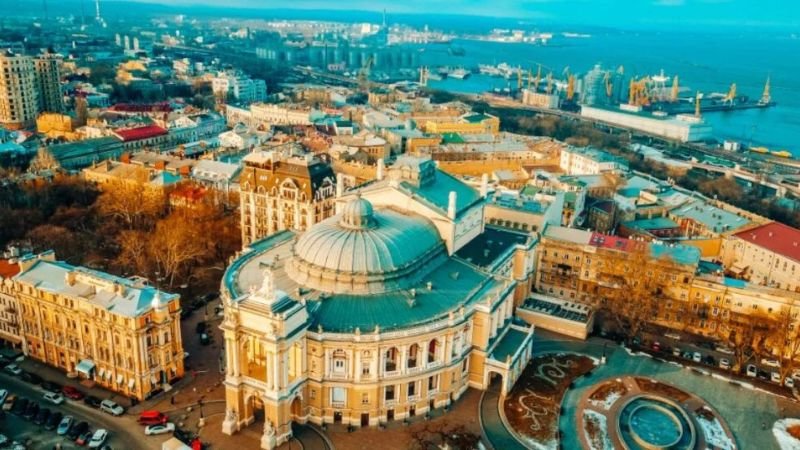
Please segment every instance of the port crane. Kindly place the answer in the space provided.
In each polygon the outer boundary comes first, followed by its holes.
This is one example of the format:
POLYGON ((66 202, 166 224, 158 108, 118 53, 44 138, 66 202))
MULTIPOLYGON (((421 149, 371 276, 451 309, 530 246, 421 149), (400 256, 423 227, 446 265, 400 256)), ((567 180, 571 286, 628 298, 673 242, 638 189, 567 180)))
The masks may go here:
POLYGON ((536 77, 534 83, 534 92, 538 92, 540 82, 541 78, 541 64, 539 64, 538 67, 536 77))
POLYGON ((564 70, 563 74, 567 77, 567 85, 566 98, 568 101, 572 101, 574 96, 575 86, 575 79, 574 75, 570 74, 569 67, 568 65, 564 70))
POLYGON ((553 83, 552 72, 549 72, 547 76, 547 81, 546 92, 548 95, 551 94, 553 83))
POLYGON ((732 105, 734 104, 736 96, 737 87, 736 83, 732 83, 728 92, 724 98, 723 97, 723 102, 732 105))
POLYGON ((678 100, 679 90, 679 79, 677 75, 675 75, 672 83, 671 90, 670 101, 674 103, 678 100))
POLYGON ((604 79, 604 82, 606 94, 610 101, 611 97, 612 99, 613 93, 613 83, 611 79, 611 75, 610 72, 606 72, 604 79))
POLYGON ((695 98, 695 110, 694 114, 698 119, 701 115, 701 93, 698 91, 696 91, 695 98))
POLYGON ((765 84, 763 93, 759 102, 760 105, 768 105, 771 103, 770 84, 770 77, 768 76, 765 84))
POLYGON ((649 106, 651 102, 648 85, 650 80, 647 76, 636 81, 631 78, 629 90, 629 104, 637 106, 649 106))
POLYGON ((370 70, 373 64, 374 60, 373 56, 370 56, 364 63, 359 71, 358 76, 358 81, 359 89, 363 92, 369 92, 369 80, 370 70))

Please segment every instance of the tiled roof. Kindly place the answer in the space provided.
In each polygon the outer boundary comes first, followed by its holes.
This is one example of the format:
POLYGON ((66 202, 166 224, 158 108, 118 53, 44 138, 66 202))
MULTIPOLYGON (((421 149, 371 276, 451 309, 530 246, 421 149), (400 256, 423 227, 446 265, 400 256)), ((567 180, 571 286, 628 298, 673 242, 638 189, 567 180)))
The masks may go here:
POLYGON ((167 134, 167 130, 156 125, 149 125, 141 127, 115 131, 115 134, 120 137, 123 141, 127 142, 161 136, 167 134))
POLYGON ((15 262, 15 263, 10 262, 10 260, 6 259, 0 259, 0 278, 9 278, 15 276, 20 271, 19 264, 15 262))
POLYGON ((734 234, 738 238, 759 246, 775 253, 800 262, 800 230, 783 224, 778 222, 772 222, 767 224, 734 234))

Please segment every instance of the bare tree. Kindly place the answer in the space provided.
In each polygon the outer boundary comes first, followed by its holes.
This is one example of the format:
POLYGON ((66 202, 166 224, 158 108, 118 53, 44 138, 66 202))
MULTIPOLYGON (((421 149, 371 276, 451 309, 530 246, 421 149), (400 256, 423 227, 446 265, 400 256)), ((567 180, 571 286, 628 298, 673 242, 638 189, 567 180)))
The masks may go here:
POLYGON ((197 259, 206 255, 204 242, 209 238, 198 233, 199 228, 192 221, 188 221, 179 215, 173 214, 158 222, 149 242, 149 254, 158 267, 161 277, 169 280, 169 288, 174 286, 175 277, 191 269, 191 264, 197 259))
POLYGON ((60 163, 46 147, 39 147, 37 154, 33 159, 29 167, 29 171, 33 173, 37 173, 48 170, 54 171, 60 169, 60 163))
POLYGON ((115 218, 121 221, 127 229, 138 229, 150 227, 154 223, 156 218, 164 212, 166 207, 166 197, 163 191, 157 188, 148 187, 149 175, 146 168, 135 172, 129 179, 116 179, 103 185, 103 192, 98 201, 98 207, 101 214, 106 216, 115 218))

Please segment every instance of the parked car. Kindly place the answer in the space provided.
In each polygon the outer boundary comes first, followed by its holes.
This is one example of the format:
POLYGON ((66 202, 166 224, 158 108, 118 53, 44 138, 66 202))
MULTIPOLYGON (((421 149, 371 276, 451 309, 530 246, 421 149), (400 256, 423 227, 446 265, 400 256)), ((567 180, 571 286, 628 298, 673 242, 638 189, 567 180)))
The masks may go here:
POLYGON ((47 421, 44 426, 46 430, 54 430, 60 425, 63 418, 63 414, 58 411, 52 411, 47 421))
POLYGON ((96 396, 89 395, 85 397, 84 398, 83 400, 86 405, 96 408, 99 408, 101 403, 102 403, 102 400, 96 396))
POLYGON ((71 427, 67 434, 67 438, 74 442, 79 436, 85 433, 89 430, 89 426, 87 422, 83 421, 71 427))
POLYGON ((28 420, 33 420, 39 412, 41 406, 36 402, 31 400, 28 404, 22 416, 28 420))
POLYGON ((61 420, 57 427, 57 435, 62 436, 68 434, 74 423, 74 418, 71 416, 64 416, 61 420))
POLYGON ((694 352, 692 355, 692 360, 697 363, 703 362, 702 361, 702 354, 699 352, 694 352))
POLYGON ((703 363, 710 366, 714 366, 716 365, 716 361, 714 357, 711 355, 705 355, 707 356, 703 357, 703 363))
POLYGON ((794 388, 795 384, 794 378, 790 377, 786 377, 784 380, 784 386, 791 389, 794 388))
POLYGON ((661 349, 661 345, 658 341, 654 341, 651 345, 651 349, 656 352, 660 352, 662 348, 661 349))
POLYGON ((19 376, 22 372, 21 368, 15 364, 10 364, 5 367, 4 368, 3 370, 10 374, 15 376, 19 376))
POLYGON ((10 411, 13 415, 23 416, 27 409, 29 402, 29 400, 25 398, 20 398, 14 402, 13 406, 10 411))
POLYGON ((44 381, 41 383, 41 387, 46 391, 57 393, 55 392, 61 392, 63 388, 63 386, 57 383, 50 381, 44 381))
POLYGON ((765 370, 759 369, 757 373, 757 378, 758 378, 765 381, 770 379, 771 378, 770 373, 765 370))
POLYGON ((64 398, 60 393, 56 392, 46 392, 43 396, 44 399, 54 404, 59 405, 63 403, 64 402, 64 398))
POLYGON ((41 408, 36 415, 33 420, 33 421, 36 425, 40 425, 40 426, 45 424, 49 418, 51 414, 51 411, 47 408, 41 408))
POLYGON ((90 440, 88 444, 88 448, 100 448, 104 444, 108 437, 108 432, 104 429, 100 429, 95 431, 90 440))
POLYGON ((675 333, 666 333, 664 336, 670 339, 677 340, 681 340, 681 336, 679 334, 675 333))
POLYGON ((196 333, 198 334, 202 334, 206 332, 207 328, 207 323, 202 321, 200 322, 198 322, 196 326, 196 333))
POLYGON ((65 386, 62 390, 63 395, 73 400, 80 400, 84 398, 85 394, 76 388, 69 386, 65 386))
POLYGON ((16 401, 17 397, 15 394, 9 394, 4 400, 2 404, 2 410, 5 411, 11 411, 16 401))
POLYGON ((689 351, 685 351, 682 355, 683 358, 688 360, 692 360, 693 356, 693 352, 689 351))
POLYGON ((174 423, 168 422, 167 423, 147 426, 144 431, 145 435, 157 435, 167 433, 174 432, 175 428, 174 423))
POLYGON ((734 354, 734 350, 724 346, 716 346, 715 349, 717 352, 725 354, 730 355, 734 354))
POLYGON ((726 358, 721 358, 719 362, 719 367, 726 370, 730 370, 731 366, 730 361, 726 358))
POLYGON ((124 408, 119 405, 115 402, 107 399, 102 401, 100 405, 100 410, 105 412, 114 416, 120 416, 125 412, 124 408))
POLYGON ((780 368, 780 361, 774 358, 762 358, 760 363, 766 366, 777 368, 780 368))
POLYGON ((674 347, 672 350, 672 352, 673 356, 678 357, 680 357, 682 353, 681 349, 678 347, 674 347))
POLYGON ((782 384, 782 380, 780 374, 777 372, 771 372, 770 377, 770 381, 774 382, 772 383, 782 384))
POLYGON ((82 446, 87 444, 91 439, 92 438, 94 433, 89 429, 87 429, 87 431, 80 435, 75 441, 75 443, 82 446))
POLYGON ((158 411, 152 410, 146 410, 141 413, 138 419, 138 423, 144 425, 157 425, 166 423, 168 421, 168 417, 164 414, 158 411))
POLYGON ((44 380, 38 375, 32 372, 27 371, 23 371, 20 377, 23 381, 36 385, 41 385, 44 380))
POLYGON ((749 377, 756 377, 758 369, 757 368, 754 364, 749 364, 746 368, 746 375, 749 377))

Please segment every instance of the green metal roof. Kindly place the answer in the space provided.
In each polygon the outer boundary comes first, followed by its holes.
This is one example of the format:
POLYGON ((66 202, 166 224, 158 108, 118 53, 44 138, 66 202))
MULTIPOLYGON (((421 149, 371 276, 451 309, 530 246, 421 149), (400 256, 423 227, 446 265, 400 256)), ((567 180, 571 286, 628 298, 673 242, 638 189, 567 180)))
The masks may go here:
POLYGON ((510 328, 503 338, 496 345, 490 356, 493 359, 504 363, 509 356, 513 357, 513 356, 523 343, 528 334, 514 328, 510 328))
POLYGON ((421 199, 445 212, 448 210, 449 194, 453 190, 457 195, 456 201, 457 207, 457 212, 460 213, 469 208, 481 200, 479 192, 463 182, 448 174, 438 169, 435 175, 435 182, 418 186, 413 183, 407 182, 402 182, 401 185, 407 190, 421 199))
POLYGON ((443 133, 442 136, 442 144, 464 144, 466 141, 462 138, 460 134, 456 133, 443 133))

